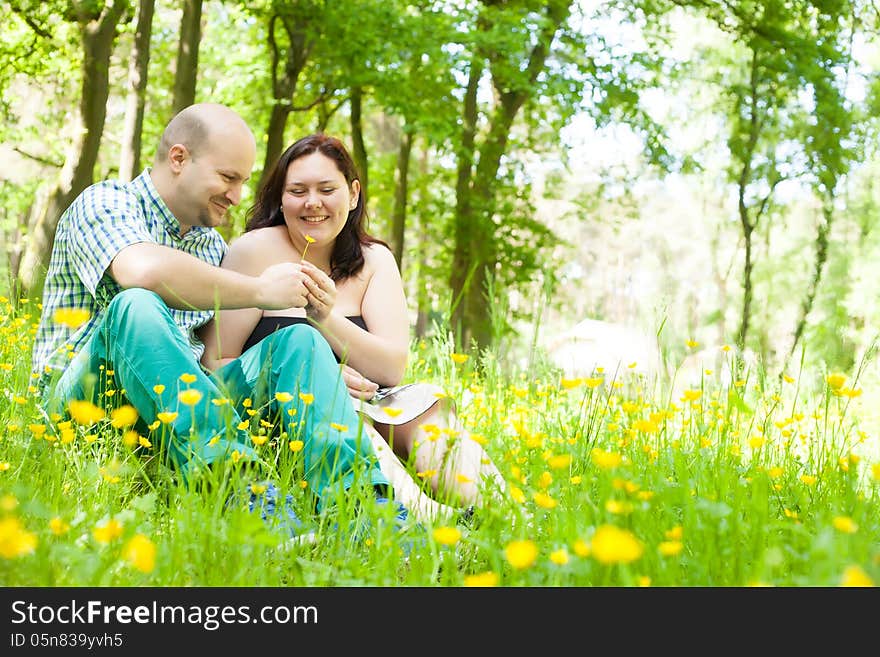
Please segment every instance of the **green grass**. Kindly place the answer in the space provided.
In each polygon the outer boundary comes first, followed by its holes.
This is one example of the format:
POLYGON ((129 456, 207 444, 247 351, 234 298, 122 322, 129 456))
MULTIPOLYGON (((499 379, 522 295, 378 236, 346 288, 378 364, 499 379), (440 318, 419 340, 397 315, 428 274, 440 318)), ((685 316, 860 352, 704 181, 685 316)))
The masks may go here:
MULTIPOLYGON (((89 427, 72 424, 65 443, 52 425, 38 438, 33 425, 47 425, 38 410, 39 397, 30 384, 30 347, 39 310, 34 304, 1 302, 0 342, 0 586, 459 586, 489 582, 502 586, 832 586, 880 581, 880 474, 875 437, 868 436, 860 404, 874 393, 845 395, 856 376, 833 389, 819 371, 774 384, 758 371, 733 382, 716 373, 704 374, 702 385, 674 399, 664 386, 623 370, 615 381, 610 373, 569 381, 553 370, 505 375, 501 363, 488 356, 454 364, 443 341, 416 346, 411 359, 409 378, 436 381, 457 399, 470 398, 462 413, 466 426, 487 440, 486 447, 509 483, 501 498, 479 512, 480 523, 446 540, 427 522, 423 532, 392 533, 367 495, 356 491, 336 505, 334 514, 308 519, 319 530, 317 543, 290 547, 253 515, 225 505, 228 488, 187 490, 155 459, 154 448, 127 446, 108 418, 89 427), (359 540, 340 530, 360 518, 372 521, 359 540), (407 559, 402 554, 406 539, 422 537, 407 559)), ((283 442, 280 454, 265 453, 276 465, 276 478, 307 517, 308 494, 300 485, 298 461, 283 442)), ((156 447, 162 441, 160 427, 143 436, 156 447)), ((258 449, 276 450, 271 441, 258 449)))

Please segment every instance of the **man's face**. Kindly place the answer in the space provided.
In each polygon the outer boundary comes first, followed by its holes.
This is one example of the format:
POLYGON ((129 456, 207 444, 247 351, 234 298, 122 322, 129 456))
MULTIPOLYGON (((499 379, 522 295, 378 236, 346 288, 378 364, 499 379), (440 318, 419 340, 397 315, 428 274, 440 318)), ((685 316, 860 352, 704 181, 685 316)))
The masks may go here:
POLYGON ((224 221, 229 207, 240 203, 244 184, 249 178, 255 160, 255 149, 252 137, 245 130, 232 130, 225 133, 218 129, 212 136, 195 154, 187 157, 177 182, 177 199, 175 215, 181 225, 181 231, 185 232, 193 226, 216 227, 224 221))

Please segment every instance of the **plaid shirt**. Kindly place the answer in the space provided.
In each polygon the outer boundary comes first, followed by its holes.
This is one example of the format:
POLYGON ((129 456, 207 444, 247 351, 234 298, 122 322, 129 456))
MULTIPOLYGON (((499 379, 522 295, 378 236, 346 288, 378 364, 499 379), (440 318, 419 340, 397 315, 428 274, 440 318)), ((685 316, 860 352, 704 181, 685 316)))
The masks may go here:
MULTIPOLYGON (((155 189, 148 168, 131 182, 109 181, 94 184, 82 192, 60 218, 43 292, 42 313, 33 352, 33 371, 41 376, 65 368, 71 357, 85 345, 101 322, 103 313, 112 299, 123 289, 109 274, 108 268, 112 260, 124 247, 141 242, 151 242, 180 250, 213 265, 219 265, 228 247, 221 235, 212 228, 194 226, 181 238, 179 224, 155 189), (72 329, 55 321, 56 312, 62 309, 82 309, 89 312, 89 319, 77 328, 72 329)), ((197 311, 172 309, 171 313, 178 327, 187 338, 197 361, 205 348, 193 332, 209 321, 213 310, 197 311)))

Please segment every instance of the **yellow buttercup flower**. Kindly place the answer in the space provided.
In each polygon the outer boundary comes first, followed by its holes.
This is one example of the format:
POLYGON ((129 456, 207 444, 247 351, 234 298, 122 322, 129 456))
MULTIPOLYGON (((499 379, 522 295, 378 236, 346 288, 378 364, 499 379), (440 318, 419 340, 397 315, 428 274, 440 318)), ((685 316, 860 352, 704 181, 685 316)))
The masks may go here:
POLYGON ((858 532, 858 525, 850 517, 844 516, 839 516, 832 519, 832 525, 839 531, 852 534, 858 532))
POLYGON ((149 538, 144 535, 139 533, 132 537, 127 543, 123 549, 122 554, 123 559, 139 571, 146 573, 152 572, 155 567, 156 555, 156 546, 149 538))
POLYGON ((178 412, 163 411, 158 413, 157 416, 158 420, 164 424, 168 424, 174 421, 178 416, 178 412))
POLYGON ((122 525, 116 519, 110 519, 104 523, 96 526, 91 533, 97 542, 105 544, 121 536, 123 529, 122 525))
POLYGON ((348 431, 348 427, 345 425, 333 422, 330 423, 331 428, 343 433, 348 431))
POLYGON ((683 543, 676 541, 666 541, 659 543, 658 550, 661 555, 669 557, 678 555, 683 549, 683 543))
POLYGON ((291 401, 294 397, 288 392, 276 392, 274 396, 275 400, 281 403, 286 403, 291 401))
POLYGON ((531 567, 536 561, 538 554, 538 549, 535 543, 530 540, 519 540, 509 543, 505 548, 505 557, 514 569, 525 569, 531 567))
POLYGON ((596 531, 591 544, 593 556, 596 560, 605 565, 620 563, 630 563, 640 558, 643 553, 643 546, 630 531, 611 525, 602 525, 596 531))
POLYGON ((129 405, 124 405, 111 411, 111 425, 117 428, 123 428, 135 424, 139 416, 135 408, 129 405))
POLYGON ((59 308, 54 312, 53 317, 54 323, 62 325, 72 329, 77 329, 91 318, 91 311, 81 308, 59 308))
POLYGON ((303 440, 292 440, 288 443, 290 451, 296 453, 302 451, 304 444, 303 440))
POLYGON ((467 361, 469 355, 465 354, 455 353, 451 353, 450 356, 454 363, 458 364, 462 364, 467 361))
POLYGON ((314 395, 311 393, 299 393, 299 399, 306 405, 310 405, 314 400, 314 395))
POLYGON ((498 585, 499 577, 496 573, 489 571, 483 573, 465 576, 464 579, 464 586, 469 587, 494 587, 498 585))
POLYGON ((844 571, 841 582, 841 586, 846 587, 871 587, 875 586, 874 582, 868 574, 857 565, 852 565, 847 567, 844 571))
POLYGON ((0 557, 7 559, 11 559, 32 553, 35 549, 37 545, 37 535, 27 531, 18 518, 14 517, 0 518, 0 557))
POLYGON ((74 421, 82 425, 90 425, 104 418, 105 414, 104 410, 96 406, 92 403, 88 401, 76 400, 71 400, 68 405, 69 412, 74 421))
POLYGON ((826 382, 832 390, 836 390, 842 387, 847 380, 847 376, 845 374, 838 372, 834 372, 836 373, 831 373, 826 376, 826 382))
POLYGON ((255 445, 260 446, 264 445, 268 441, 268 436, 264 434, 251 434, 250 437, 251 440, 255 445))
POLYGON ((384 407, 383 412, 392 418, 399 416, 403 413, 403 409, 399 408, 388 407, 384 407))
POLYGON ((61 517, 56 516, 52 518, 49 522, 49 527, 53 534, 60 536, 66 533, 70 529, 70 525, 64 521, 61 517))
POLYGON ((153 386, 153 391, 157 394, 161 395, 164 391, 165 390, 165 386, 161 384, 156 384, 158 385, 153 386))
POLYGON ((196 375, 189 373, 184 373, 179 377, 182 382, 189 384, 195 382, 197 378, 196 375))
POLYGON ((583 558, 589 557, 591 553, 591 545, 582 539, 576 539, 573 545, 573 549, 576 555, 583 558))
POLYGON ((458 528, 444 526, 435 528, 433 532, 433 537, 435 541, 443 545, 451 546, 456 544, 461 539, 461 532, 458 528))
POLYGON ((546 509, 553 509, 558 505, 557 501, 550 496, 545 493, 537 492, 533 496, 535 503, 539 506, 546 509))
POLYGON ((565 548, 561 548, 552 552, 549 556, 551 562, 558 565, 566 565, 569 561, 569 554, 565 548))
POLYGON ((195 406, 202 398, 202 393, 194 389, 188 389, 180 392, 178 396, 180 402, 189 406, 195 406))

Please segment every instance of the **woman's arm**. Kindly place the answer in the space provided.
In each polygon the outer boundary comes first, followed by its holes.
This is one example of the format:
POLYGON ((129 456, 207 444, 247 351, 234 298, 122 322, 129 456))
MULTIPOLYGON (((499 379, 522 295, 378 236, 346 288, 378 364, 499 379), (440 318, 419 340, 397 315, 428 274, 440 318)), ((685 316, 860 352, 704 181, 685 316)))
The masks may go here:
MULTIPOLYGON (((337 356, 370 380, 382 386, 398 385, 405 373, 409 347, 409 324, 406 301, 401 276, 392 253, 382 245, 374 244, 364 248, 365 261, 372 273, 361 301, 361 314, 369 330, 365 331, 334 309, 317 325, 337 356)), ((315 273, 306 268, 307 273, 315 273)))

